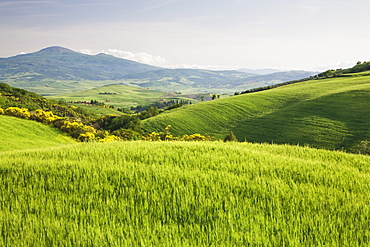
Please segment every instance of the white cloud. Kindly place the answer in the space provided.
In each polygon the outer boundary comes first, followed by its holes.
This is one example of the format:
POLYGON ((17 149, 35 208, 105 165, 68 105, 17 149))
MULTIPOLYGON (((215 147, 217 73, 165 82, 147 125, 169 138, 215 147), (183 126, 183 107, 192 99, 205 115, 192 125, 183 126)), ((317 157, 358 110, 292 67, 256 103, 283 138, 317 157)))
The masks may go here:
MULTIPOLYGON (((142 52, 134 53, 130 51, 125 51, 117 49, 106 49, 108 50, 103 50, 98 53, 102 53, 114 56, 119 58, 126 59, 134 61, 141 63, 167 68, 174 69, 182 68, 193 69, 216 70, 234 70, 242 68, 242 66, 225 66, 211 65, 189 64, 172 64, 170 59, 166 59, 160 56, 156 56, 148 53, 142 52)), ((97 53, 93 53, 91 49, 80 49, 79 52, 84 54, 93 55, 97 53)))
POLYGON ((134 53, 129 51, 125 51, 117 49, 107 49, 109 50, 104 50, 100 52, 103 53, 115 56, 121 58, 131 60, 142 63, 157 66, 165 66, 168 62, 164 57, 152 55, 144 52, 134 53))
POLYGON ((89 55, 93 55, 92 50, 88 49, 83 49, 79 50, 79 52, 85 54, 89 55))

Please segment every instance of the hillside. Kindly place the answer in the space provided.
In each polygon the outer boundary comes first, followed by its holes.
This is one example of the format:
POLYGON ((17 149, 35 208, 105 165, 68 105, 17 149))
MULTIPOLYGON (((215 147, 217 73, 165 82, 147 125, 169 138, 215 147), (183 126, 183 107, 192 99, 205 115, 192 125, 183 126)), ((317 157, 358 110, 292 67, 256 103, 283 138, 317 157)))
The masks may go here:
POLYGON ((33 121, 27 120, 6 116, 0 115, 0 152, 3 151, 41 148, 58 146, 67 144, 76 143, 73 139, 63 134, 56 129, 46 125, 33 121))
POLYGON ((71 107, 67 105, 63 102, 58 102, 51 100, 49 100, 37 94, 20 88, 16 88, 12 87, 5 83, 0 83, 0 108, 16 107, 25 108, 31 111, 33 111, 37 109, 41 109, 47 111, 51 111, 55 114, 59 116, 75 118, 83 119, 87 119, 93 116, 94 114, 81 108, 71 107))
POLYGON ((370 140, 370 109, 368 105, 370 98, 370 77, 365 73, 354 74, 350 77, 343 77, 320 80, 311 80, 281 87, 275 89, 217 100, 200 104, 187 106, 169 111, 144 121, 144 128, 149 131, 156 131, 163 130, 165 126, 172 125, 172 134, 179 135, 190 133, 210 134, 222 139, 229 131, 233 131, 240 141, 246 140, 251 142, 286 143, 303 145, 308 144, 316 148, 341 149, 352 150, 361 140, 370 140))
POLYGON ((0 155, 0 183, 1 189, 0 246, 7 246, 221 246, 366 246, 370 245, 368 222, 370 211, 369 183, 370 157, 293 146, 263 145, 243 143, 225 143, 117 142, 113 143, 89 143, 39 150, 4 152, 0 155))

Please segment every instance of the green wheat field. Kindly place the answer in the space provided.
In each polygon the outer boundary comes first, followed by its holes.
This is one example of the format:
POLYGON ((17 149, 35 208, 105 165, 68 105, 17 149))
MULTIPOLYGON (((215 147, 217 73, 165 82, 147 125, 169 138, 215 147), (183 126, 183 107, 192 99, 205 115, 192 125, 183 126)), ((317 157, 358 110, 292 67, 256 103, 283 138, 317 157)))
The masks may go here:
POLYGON ((370 246, 370 157, 334 151, 321 150, 298 146, 240 143, 205 142, 134 142, 58 144, 45 148, 5 151, 0 151, 0 246, 325 246, 370 246))

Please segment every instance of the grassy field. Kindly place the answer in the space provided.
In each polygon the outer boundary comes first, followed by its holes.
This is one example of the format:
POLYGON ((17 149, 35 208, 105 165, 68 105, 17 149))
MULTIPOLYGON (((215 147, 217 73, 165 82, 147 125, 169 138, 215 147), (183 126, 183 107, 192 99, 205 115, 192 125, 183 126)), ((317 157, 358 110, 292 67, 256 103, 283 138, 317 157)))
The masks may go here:
POLYGON ((319 148, 350 150, 362 140, 370 140, 370 109, 368 105, 370 98, 370 77, 365 73, 346 77, 320 80, 313 80, 294 84, 274 89, 250 94, 246 94, 190 106, 183 107, 169 111, 144 121, 144 128, 149 131, 162 131, 166 125, 171 125, 173 134, 179 136, 190 133, 209 134, 222 139, 229 131, 233 131, 240 141, 262 142, 275 143, 306 144, 319 148))
POLYGON ((0 152, 0 246, 250 246, 370 246, 369 216, 370 212, 370 157, 330 151, 318 150, 296 146, 240 143, 174 142, 138 142, 94 143, 77 144, 46 149, 0 152))
POLYGON ((87 111, 96 116, 111 115, 122 115, 122 112, 118 111, 115 107, 114 109, 101 106, 92 105, 86 104, 81 104, 78 103, 74 104, 69 104, 80 108, 81 108, 87 111))
POLYGON ((47 147, 57 146, 74 143, 76 142, 73 139, 65 135, 58 131, 54 128, 42 124, 37 122, 22 119, 6 116, 0 115, 0 151, 14 150, 47 147))
POLYGON ((166 92, 146 89, 145 88, 133 87, 116 84, 117 85, 110 85, 79 92, 64 95, 52 96, 46 98, 52 99, 70 101, 87 101, 96 100, 100 102, 103 102, 107 105, 118 107, 126 107, 141 105, 148 105, 148 104, 161 99, 183 99, 190 100, 194 102, 198 101, 184 96, 166 92), (111 93, 109 94, 99 94, 101 93, 111 93))
POLYGON ((21 88, 45 96, 51 96, 72 93, 70 92, 75 92, 87 90, 98 87, 108 85, 108 84, 119 83, 116 81, 109 81, 111 80, 104 81, 100 81, 78 80, 74 81, 52 80, 45 80, 29 81, 11 80, 7 80, 3 82, 5 82, 11 86, 21 88))

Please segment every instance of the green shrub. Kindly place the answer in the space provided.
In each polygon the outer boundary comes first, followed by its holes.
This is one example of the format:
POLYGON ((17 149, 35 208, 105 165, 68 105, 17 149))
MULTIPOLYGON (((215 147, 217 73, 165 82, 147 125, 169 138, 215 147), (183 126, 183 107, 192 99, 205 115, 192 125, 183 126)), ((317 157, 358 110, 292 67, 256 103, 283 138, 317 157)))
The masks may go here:
POLYGON ((230 133, 225 136, 224 141, 225 142, 236 142, 238 141, 236 137, 232 131, 230 131, 230 133))

